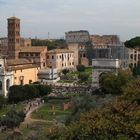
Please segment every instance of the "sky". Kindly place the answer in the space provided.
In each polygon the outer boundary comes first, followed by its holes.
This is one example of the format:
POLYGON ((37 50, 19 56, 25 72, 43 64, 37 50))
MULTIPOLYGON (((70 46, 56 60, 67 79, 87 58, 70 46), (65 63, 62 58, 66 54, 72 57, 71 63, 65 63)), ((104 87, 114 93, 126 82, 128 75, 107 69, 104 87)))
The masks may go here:
POLYGON ((0 0, 0 37, 7 36, 7 18, 15 16, 21 19, 21 33, 22 37, 27 37, 48 38, 48 31, 49 33, 49 38, 65 38, 65 32, 73 30, 88 30, 90 34, 97 34, 101 35, 108 34, 115 34, 119 35, 122 41, 124 41, 136 36, 140 36, 140 0, 0 0))

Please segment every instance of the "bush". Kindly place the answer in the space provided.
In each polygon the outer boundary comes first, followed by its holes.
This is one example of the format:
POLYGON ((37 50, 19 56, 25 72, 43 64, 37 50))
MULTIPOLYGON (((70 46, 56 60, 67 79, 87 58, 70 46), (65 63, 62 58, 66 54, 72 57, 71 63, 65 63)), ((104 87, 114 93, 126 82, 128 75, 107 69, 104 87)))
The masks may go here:
POLYGON ((19 85, 15 85, 11 87, 10 86, 8 97, 8 102, 13 103, 17 103, 21 101, 27 100, 39 97, 46 95, 47 95, 51 92, 51 88, 50 86, 40 85, 25 85, 23 86, 19 85))
POLYGON ((116 75, 113 73, 111 73, 103 74, 100 79, 100 86, 102 90, 105 94, 113 94, 118 95, 123 93, 123 90, 122 90, 124 86, 132 80, 133 80, 133 77, 130 73, 121 71, 121 72, 118 73, 118 75, 116 75))
POLYGON ((20 85, 13 85, 15 86, 11 86, 9 89, 8 100, 8 102, 14 103, 12 102, 16 103, 20 101, 26 100, 27 96, 27 92, 26 92, 24 87, 20 85))
POLYGON ((133 103, 134 102, 140 105, 140 78, 136 78, 136 79, 127 84, 123 89, 123 98, 133 103))
POLYGON ((85 70, 85 66, 83 65, 77 65, 76 67, 78 72, 84 72, 85 70))
POLYGON ((19 127, 20 123, 24 121, 25 116, 24 112, 17 112, 14 110, 12 110, 8 112, 5 116, 0 119, 0 122, 2 126, 7 126, 9 128, 19 127))
POLYGON ((4 106, 6 102, 5 98, 1 95, 0 96, 0 109, 4 106))
POLYGON ((36 85, 36 87, 39 91, 39 95, 42 96, 48 95, 48 92, 49 94, 52 90, 50 86, 38 85, 36 85))
POLYGON ((140 62, 138 62, 137 66, 132 69, 133 75, 133 76, 137 77, 140 76, 140 62))
POLYGON ((139 140, 140 138, 140 131, 139 110, 139 106, 135 104, 131 104, 123 101, 117 101, 117 102, 110 104, 107 105, 100 109, 91 109, 91 110, 87 112, 81 113, 80 118, 78 121, 72 122, 64 127, 54 129, 53 128, 51 132, 47 134, 47 138, 49 138, 52 140, 56 139, 59 140, 139 140))
POLYGON ((81 73, 78 75, 78 79, 82 80, 80 81, 82 82, 86 82, 88 80, 89 76, 89 75, 85 73, 81 73))
POLYGON ((63 72, 62 73, 65 75, 68 73, 69 73, 69 69, 65 69, 61 71, 63 72))

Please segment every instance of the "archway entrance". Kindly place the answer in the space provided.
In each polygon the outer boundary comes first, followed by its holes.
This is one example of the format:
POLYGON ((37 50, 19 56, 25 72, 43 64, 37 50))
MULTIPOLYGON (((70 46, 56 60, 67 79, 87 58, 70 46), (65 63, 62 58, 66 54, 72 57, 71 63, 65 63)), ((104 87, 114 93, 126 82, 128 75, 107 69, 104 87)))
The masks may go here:
POLYGON ((6 89, 8 92, 10 85, 10 80, 8 78, 6 81, 6 89))
POLYGON ((2 82, 0 80, 0 90, 2 90, 2 82))
POLYGON ((3 84, 1 80, 0 83, 0 95, 2 94, 3 86, 2 88, 3 84))
POLYGON ((98 87, 99 87, 99 84, 101 76, 106 73, 111 72, 115 72, 117 75, 118 70, 120 66, 119 64, 119 60, 117 59, 93 59, 92 62, 93 69, 93 73, 92 80, 93 78, 92 82, 93 80, 93 86, 98 87))

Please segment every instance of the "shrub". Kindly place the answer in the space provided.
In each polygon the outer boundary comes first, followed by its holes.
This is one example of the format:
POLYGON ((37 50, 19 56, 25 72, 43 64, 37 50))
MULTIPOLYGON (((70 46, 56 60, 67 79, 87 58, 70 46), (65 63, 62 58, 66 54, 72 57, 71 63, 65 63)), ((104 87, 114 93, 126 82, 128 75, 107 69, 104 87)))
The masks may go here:
POLYGON ((78 65, 76 66, 77 70, 77 71, 82 72, 86 71, 85 70, 85 66, 83 65, 78 65))
POLYGON ((12 128, 17 127, 21 124, 20 123, 24 121, 25 116, 24 112, 17 112, 14 110, 12 110, 8 112, 5 116, 0 119, 0 122, 2 126, 7 126, 8 128, 12 128))
POLYGON ((42 85, 25 85, 23 86, 19 85, 15 85, 11 87, 10 86, 8 97, 8 102, 13 103, 19 103, 17 102, 31 99, 43 96, 49 94, 51 92, 51 88, 50 86, 42 85))
POLYGON ((39 95, 42 96, 48 95, 48 92, 49 94, 52 90, 50 86, 40 85, 36 85, 36 86, 39 91, 39 95))
POLYGON ((78 75, 78 79, 82 80, 80 81, 82 82, 86 82, 88 80, 89 76, 89 75, 85 73, 81 73, 78 75))
POLYGON ((100 78, 100 86, 102 90, 105 94, 114 94, 118 95, 123 93, 123 90, 122 90, 125 85, 126 87, 126 83, 127 85, 132 79, 133 81, 133 76, 131 74, 124 71, 122 71, 118 73, 118 75, 113 74, 115 73, 111 73, 103 74, 100 78))
POLYGON ((1 95, 0 96, 0 109, 3 107, 6 102, 5 98, 1 95))
POLYGON ((69 69, 65 69, 61 71, 63 72, 62 73, 65 75, 68 73, 69 73, 69 69))

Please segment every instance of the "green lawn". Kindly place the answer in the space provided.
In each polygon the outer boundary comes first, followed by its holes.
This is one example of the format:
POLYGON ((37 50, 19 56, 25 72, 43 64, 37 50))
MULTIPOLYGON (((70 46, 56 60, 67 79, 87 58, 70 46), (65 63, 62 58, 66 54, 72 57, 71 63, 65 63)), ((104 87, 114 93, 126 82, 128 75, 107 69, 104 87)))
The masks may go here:
MULTIPOLYGON (((91 79, 92 75, 92 72, 93 68, 91 67, 87 67, 83 73, 85 73, 89 75, 89 79, 88 82, 91 83, 92 79, 91 81, 92 77, 91 79)), ((75 71, 73 72, 71 72, 67 73, 66 77, 70 78, 68 77, 72 78, 70 77, 75 77, 75 78, 79 76, 77 75, 81 72, 75 71)), ((73 80, 62 80, 62 79, 57 82, 59 83, 72 83, 75 81, 73 80)))
MULTIPOLYGON (((85 73, 91 75, 92 73, 93 68, 92 67, 88 67, 85 69, 85 73)), ((75 71, 73 72, 68 73, 69 76, 76 76, 81 72, 75 71)))
MULTIPOLYGON (((38 119, 38 121, 32 122, 27 125, 27 124, 22 123, 20 126, 20 130, 22 134, 21 136, 16 139, 21 140, 27 139, 28 136, 35 135, 38 139, 45 140, 46 140, 46 132, 50 130, 50 128, 51 128, 56 125, 56 121, 59 122, 64 122, 68 115, 70 115, 71 111, 70 110, 64 111, 63 108, 63 104, 64 100, 58 100, 52 99, 52 100, 46 103, 42 107, 37 110, 39 111, 37 111, 32 114, 32 118, 34 119, 38 119), (54 111, 52 110, 52 106, 54 105, 54 111), (42 122, 41 120, 46 120, 46 122, 42 122), (53 111, 54 113, 55 111, 55 115, 53 115, 53 111)), ((13 132, 14 131, 10 130, 3 133, 0 133, 0 140, 5 140, 10 137, 13 132)), ((7 105, 6 107, 0 110, 0 116, 1 116, 5 114, 10 110, 13 109, 13 105, 7 105)), ((21 104, 19 104, 15 106, 15 110, 18 110, 16 111, 22 110, 24 106, 21 104)), ((70 100, 65 100, 65 103, 69 101, 70 100)))
POLYGON ((66 118, 68 118, 66 117, 70 115, 71 111, 69 110, 64 111, 63 108, 63 102, 50 102, 46 103, 43 107, 39 108, 36 112, 33 112, 32 117, 32 118, 37 119, 41 119, 45 120, 52 121, 56 120, 62 122, 60 121, 65 121, 66 118))
POLYGON ((86 68, 85 72, 88 74, 92 74, 92 72, 93 68, 91 67, 87 67, 89 68, 86 68))

